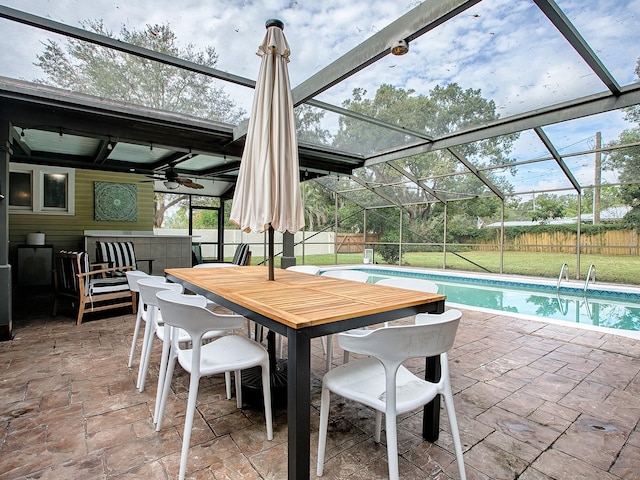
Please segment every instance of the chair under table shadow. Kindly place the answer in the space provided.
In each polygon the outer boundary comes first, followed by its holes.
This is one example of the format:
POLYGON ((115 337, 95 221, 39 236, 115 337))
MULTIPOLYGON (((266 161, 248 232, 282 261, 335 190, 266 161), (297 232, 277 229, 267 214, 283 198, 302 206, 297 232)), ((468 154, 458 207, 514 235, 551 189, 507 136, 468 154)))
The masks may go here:
POLYGON ((320 267, 313 265, 295 265, 287 267, 287 270, 296 271, 296 272, 305 273, 313 275, 317 275, 320 271, 320 267))
MULTIPOLYGON (((370 275, 368 273, 353 269, 334 269, 332 270, 328 270, 322 273, 321 276, 326 277, 335 278, 367 283, 370 275)), ((326 348, 324 342, 323 345, 326 355, 326 367, 327 371, 331 369, 331 367, 333 356, 333 335, 331 334, 326 335, 326 348)), ((325 342, 325 337, 321 337, 321 341, 325 342)))
MULTIPOLYGON (((429 280, 414 278, 392 277, 386 278, 380 280, 375 283, 377 285, 388 286, 429 293, 438 293, 438 285, 435 283, 429 280)), ((349 360, 349 351, 345 350, 343 354, 343 363, 347 363, 349 360)), ((355 329, 350 331, 350 333, 355 334, 368 332, 366 329, 355 329)), ((384 322, 384 326, 389 326, 388 322, 384 322)))
POLYGON ((269 359, 266 350, 256 342, 244 336, 233 334, 232 331, 243 326, 244 320, 241 316, 218 315, 204 307, 207 300, 196 295, 186 295, 171 291, 162 291, 157 294, 158 303, 163 315, 164 322, 173 328, 171 339, 172 351, 177 353, 168 364, 163 389, 157 423, 161 423, 176 360, 190 375, 190 379, 180 461, 179 480, 184 480, 185 476, 192 429, 200 378, 234 370, 236 382, 236 393, 238 406, 242 405, 240 382, 240 371, 255 366, 261 367, 267 439, 272 441, 273 435, 269 366, 269 359), (213 328, 230 332, 202 346, 202 340, 205 334, 213 328), (179 349, 178 329, 185 331, 191 337, 192 349, 179 349))
POLYGON ((397 416, 413 411, 427 404, 440 394, 445 400, 460 478, 465 480, 466 476, 450 380, 447 352, 453 345, 461 316, 458 310, 450 310, 442 314, 420 314, 416 316, 416 324, 386 327, 367 331, 363 334, 339 333, 338 342, 341 347, 352 352, 369 356, 336 367, 325 374, 322 387, 317 466, 317 476, 323 476, 327 436, 330 399, 330 392, 365 405, 376 411, 374 441, 380 443, 382 415, 385 415, 389 478, 395 480, 399 478, 397 438, 397 416), (441 376, 439 382, 432 382, 419 378, 402 365, 405 360, 421 357, 432 357, 441 356, 441 376))

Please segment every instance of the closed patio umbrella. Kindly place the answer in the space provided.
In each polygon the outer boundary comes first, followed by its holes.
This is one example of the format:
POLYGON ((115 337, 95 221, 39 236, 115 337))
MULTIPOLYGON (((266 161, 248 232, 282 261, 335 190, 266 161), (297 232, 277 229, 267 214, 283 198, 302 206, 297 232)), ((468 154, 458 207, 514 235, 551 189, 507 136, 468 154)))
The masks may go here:
POLYGON ((262 58, 257 80, 250 119, 230 216, 231 221, 245 231, 269 232, 269 280, 273 280, 273 231, 294 233, 304 226, 304 211, 300 192, 298 150, 293 111, 293 104, 287 65, 289 61, 290 50, 283 32, 283 23, 279 20, 267 20, 267 32, 257 54, 262 58))

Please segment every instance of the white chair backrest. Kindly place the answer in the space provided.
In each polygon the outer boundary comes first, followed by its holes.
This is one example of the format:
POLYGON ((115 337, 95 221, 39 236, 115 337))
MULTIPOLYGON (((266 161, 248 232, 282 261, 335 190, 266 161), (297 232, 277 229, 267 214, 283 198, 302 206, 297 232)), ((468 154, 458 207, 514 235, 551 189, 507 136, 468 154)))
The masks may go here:
POLYGON ((322 273, 322 276, 349 280, 362 282, 367 283, 369 277, 368 273, 357 270, 347 269, 338 269, 336 270, 328 270, 322 273))
POLYGON ((383 285, 431 293, 438 293, 438 285, 432 281, 415 278, 409 278, 393 277, 383 279, 376 282, 376 285, 383 285))
POLYGON ((415 324, 419 325, 423 325, 428 324, 435 322, 448 320, 461 319, 462 314, 459 310, 451 309, 439 314, 431 314, 427 313, 417 314, 415 318, 415 324))
POLYGON ((192 267, 195 268, 208 268, 227 267, 235 267, 239 266, 231 263, 203 263, 201 264, 197 264, 192 267))
POLYGON ((149 306, 158 306, 156 295, 159 291, 169 290, 182 293, 184 289, 182 284, 176 283, 163 282, 157 277, 142 278, 138 282, 140 293, 143 303, 149 306))
POLYGON ((298 272, 310 274, 315 275, 319 273, 320 267, 312 265, 296 265, 288 267, 287 266, 287 270, 290 270, 298 272))
POLYGON ((148 277, 149 276, 146 272, 139 270, 130 270, 125 272, 127 280, 129 285, 129 289, 134 292, 139 292, 139 288, 137 283, 140 278, 148 277))
POLYGON ((174 291, 168 290, 160 291, 156 294, 158 305, 162 313, 163 319, 165 323, 174 327, 178 327, 188 332, 192 339, 195 341, 201 338, 207 331, 214 330, 234 330, 243 327, 244 323, 244 317, 237 315, 222 315, 211 311, 206 308, 206 298, 196 295, 187 295, 174 291), (197 297, 204 299, 204 305, 198 301, 201 301, 197 297))
POLYGON ((446 352, 453 346, 461 315, 450 318, 444 318, 434 315, 438 319, 426 324, 393 326, 367 331, 366 335, 344 333, 338 336, 339 346, 352 352, 370 356, 378 359, 385 367, 387 371, 392 370, 405 360, 411 358, 436 356, 446 352))

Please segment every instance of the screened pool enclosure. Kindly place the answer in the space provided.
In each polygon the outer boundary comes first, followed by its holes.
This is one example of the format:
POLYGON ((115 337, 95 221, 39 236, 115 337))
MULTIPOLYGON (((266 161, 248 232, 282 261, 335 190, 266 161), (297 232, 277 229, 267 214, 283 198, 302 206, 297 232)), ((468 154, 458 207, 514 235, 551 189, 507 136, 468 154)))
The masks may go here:
MULTIPOLYGON (((282 18, 292 53, 289 68, 296 111, 301 174, 310 229, 363 234, 362 249, 393 243, 406 251, 423 249, 447 252, 447 243, 458 244, 461 230, 494 228, 495 240, 467 238, 466 243, 503 253, 505 224, 516 220, 550 224, 571 217, 577 239, 571 247, 579 260, 581 223, 595 223, 632 217, 639 206, 640 163, 639 0, 612 2, 554 0, 432 0, 403 4, 363 1, 309 6, 302 2, 277 5, 182 2, 125 3, 76 1, 59 3, 6 1, 0 8, 0 23, 5 43, 0 64, 0 95, 6 163, 131 173, 146 182, 151 175, 155 192, 216 197, 221 221, 233 195, 259 62, 255 54, 268 18, 282 18), (175 174, 203 186, 197 191, 171 181, 175 174)), ((7 191, 7 171, 2 174, 2 194, 7 191)))

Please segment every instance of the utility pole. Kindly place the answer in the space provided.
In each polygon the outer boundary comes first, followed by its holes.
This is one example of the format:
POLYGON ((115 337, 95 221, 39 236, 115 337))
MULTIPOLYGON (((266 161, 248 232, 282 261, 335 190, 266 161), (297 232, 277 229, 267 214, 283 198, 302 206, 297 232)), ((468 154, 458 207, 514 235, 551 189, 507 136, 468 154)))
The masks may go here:
POLYGON ((601 184, 601 132, 596 132, 595 159, 595 174, 593 194, 593 224, 595 225, 600 223, 600 206, 601 184))

